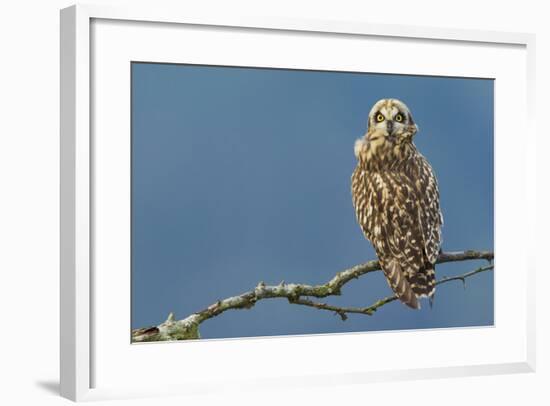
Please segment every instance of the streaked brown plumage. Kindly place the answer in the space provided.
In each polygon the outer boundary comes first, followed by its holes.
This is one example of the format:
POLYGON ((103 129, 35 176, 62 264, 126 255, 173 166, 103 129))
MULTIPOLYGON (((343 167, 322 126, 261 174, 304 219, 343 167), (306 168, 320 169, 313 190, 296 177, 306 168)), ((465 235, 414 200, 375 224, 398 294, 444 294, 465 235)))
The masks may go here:
POLYGON ((420 308, 418 297, 432 297, 435 290, 435 264, 441 245, 441 228, 443 221, 439 203, 439 194, 436 177, 429 163, 417 150, 412 141, 418 129, 407 106, 397 99, 382 99, 374 105, 369 115, 368 130, 364 137, 356 141, 355 154, 358 162, 352 177, 352 196, 357 219, 365 236, 373 245, 389 285, 402 302, 413 308, 420 308))

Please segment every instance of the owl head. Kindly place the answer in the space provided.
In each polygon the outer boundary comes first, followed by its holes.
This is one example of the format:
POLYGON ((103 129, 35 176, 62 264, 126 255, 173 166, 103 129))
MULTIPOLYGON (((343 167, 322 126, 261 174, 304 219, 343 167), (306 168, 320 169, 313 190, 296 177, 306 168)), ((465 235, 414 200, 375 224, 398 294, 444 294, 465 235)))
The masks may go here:
POLYGON ((378 130, 377 133, 381 132, 385 134, 386 138, 391 141, 404 139, 411 140, 418 130, 418 126, 414 122, 409 108, 402 102, 396 99, 382 99, 375 103, 369 114, 369 119, 368 123, 369 131, 378 130))

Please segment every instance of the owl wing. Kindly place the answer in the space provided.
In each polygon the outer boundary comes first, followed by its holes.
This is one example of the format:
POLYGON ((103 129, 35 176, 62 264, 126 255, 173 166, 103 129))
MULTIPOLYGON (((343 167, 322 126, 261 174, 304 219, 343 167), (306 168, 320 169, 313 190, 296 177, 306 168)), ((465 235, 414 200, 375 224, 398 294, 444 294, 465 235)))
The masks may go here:
POLYGON ((373 245, 389 284, 392 289, 402 301, 411 307, 418 308, 418 303, 414 289, 416 282, 416 276, 419 270, 424 267, 424 240, 420 219, 418 191, 415 184, 405 173, 393 171, 368 173, 358 166, 352 178, 353 198, 357 218, 365 235, 373 245))
POLYGON ((419 219, 421 224, 426 258, 430 264, 435 264, 439 253, 442 241, 441 234, 441 228, 443 224, 443 220, 440 208, 438 184, 432 168, 428 162, 422 155, 418 154, 416 158, 416 163, 415 167, 417 172, 415 178, 415 184, 419 198, 418 205, 419 219))
POLYGON ((419 198, 415 185, 404 173, 389 171, 381 173, 373 174, 370 188, 374 189, 374 199, 378 205, 376 225, 372 230, 373 237, 372 241, 380 259, 385 263, 389 259, 397 260, 400 265, 405 276, 409 279, 423 266, 423 230, 419 221, 420 213, 418 202, 419 198))
POLYGON ((352 195, 357 219, 366 238, 370 240, 377 252, 378 258, 383 259, 389 255, 402 259, 404 263, 410 263, 412 267, 417 268, 422 261, 422 253, 424 238, 420 221, 420 209, 418 204, 419 196, 414 183, 403 173, 390 171, 386 172, 367 172, 358 165, 352 177, 352 195))

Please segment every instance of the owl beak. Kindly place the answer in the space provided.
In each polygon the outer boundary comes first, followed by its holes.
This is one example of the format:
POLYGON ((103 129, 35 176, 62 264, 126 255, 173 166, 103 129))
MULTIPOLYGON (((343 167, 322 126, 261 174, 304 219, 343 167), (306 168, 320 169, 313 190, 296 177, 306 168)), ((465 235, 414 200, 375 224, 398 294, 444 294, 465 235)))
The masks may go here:
POLYGON ((387 131, 389 135, 392 135, 393 129, 393 121, 387 121, 386 126, 387 131))

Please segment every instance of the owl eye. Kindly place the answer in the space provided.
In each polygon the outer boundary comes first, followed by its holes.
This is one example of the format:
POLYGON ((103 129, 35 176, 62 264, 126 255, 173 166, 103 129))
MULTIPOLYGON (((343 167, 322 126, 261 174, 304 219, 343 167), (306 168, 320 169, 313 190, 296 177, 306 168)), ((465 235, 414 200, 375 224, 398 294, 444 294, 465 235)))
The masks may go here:
POLYGON ((384 121, 385 117, 380 113, 378 115, 377 113, 376 120, 377 122, 381 122, 384 121))
POLYGON ((400 122, 402 122, 403 121, 403 117, 399 112, 395 117, 395 121, 400 122))

